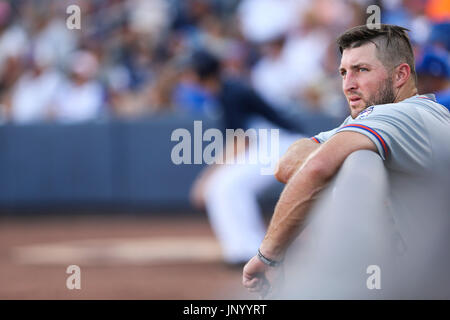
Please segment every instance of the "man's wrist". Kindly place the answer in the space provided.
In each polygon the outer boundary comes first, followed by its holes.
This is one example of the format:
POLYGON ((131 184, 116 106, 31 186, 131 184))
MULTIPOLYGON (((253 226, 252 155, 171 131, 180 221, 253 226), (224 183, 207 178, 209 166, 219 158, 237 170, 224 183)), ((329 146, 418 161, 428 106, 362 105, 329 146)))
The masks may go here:
POLYGON ((283 259, 279 260, 274 260, 269 258, 265 256, 261 253, 260 249, 258 249, 257 255, 258 259, 264 263, 265 264, 272 267, 276 267, 283 263, 283 259))

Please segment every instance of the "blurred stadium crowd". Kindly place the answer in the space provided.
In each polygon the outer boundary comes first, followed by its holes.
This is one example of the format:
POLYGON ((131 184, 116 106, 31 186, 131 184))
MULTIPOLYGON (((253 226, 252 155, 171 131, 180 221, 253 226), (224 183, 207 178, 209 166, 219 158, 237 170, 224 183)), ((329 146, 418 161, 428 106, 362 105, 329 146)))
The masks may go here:
POLYGON ((340 88, 340 80, 337 70, 340 57, 334 41, 337 36, 347 28, 366 23, 368 16, 366 9, 371 3, 381 7, 381 22, 400 25, 409 28, 415 48, 421 93, 434 91, 442 104, 450 107, 449 62, 450 38, 450 2, 443 0, 398 0, 394 1, 334 0, 94 0, 87 1, 65 0, 1 0, 0 5, 0 118, 2 123, 27 123, 47 121, 75 122, 99 119, 144 117, 159 112, 192 113, 202 115, 214 114, 217 107, 216 98, 195 83, 195 74, 189 68, 189 56, 196 49, 205 48, 220 58, 226 75, 243 79, 253 86, 260 94, 276 108, 298 108, 335 117, 343 117, 347 112, 347 105, 340 88), (81 30, 71 30, 66 26, 67 6, 77 4, 81 9, 81 30))

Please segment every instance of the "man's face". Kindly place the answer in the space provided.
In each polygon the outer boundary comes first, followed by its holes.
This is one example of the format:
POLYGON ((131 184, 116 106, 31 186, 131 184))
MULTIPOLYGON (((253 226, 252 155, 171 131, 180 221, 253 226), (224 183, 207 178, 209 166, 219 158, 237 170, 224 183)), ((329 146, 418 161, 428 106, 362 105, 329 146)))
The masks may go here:
POLYGON ((342 85, 343 91, 348 101, 352 118, 356 118, 360 112, 369 106, 380 104, 393 103, 395 99, 392 77, 383 65, 381 61, 376 57, 376 47, 372 42, 359 47, 344 49, 339 70, 342 77, 342 85))

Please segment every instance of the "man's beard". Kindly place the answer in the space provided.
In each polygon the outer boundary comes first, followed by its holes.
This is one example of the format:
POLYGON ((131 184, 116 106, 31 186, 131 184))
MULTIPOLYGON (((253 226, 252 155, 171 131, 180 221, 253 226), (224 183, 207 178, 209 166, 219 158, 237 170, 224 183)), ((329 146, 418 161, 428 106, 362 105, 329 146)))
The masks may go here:
POLYGON ((366 108, 373 105, 387 104, 394 103, 396 96, 394 92, 393 84, 392 75, 389 75, 387 79, 383 81, 376 93, 369 98, 365 107, 366 108))

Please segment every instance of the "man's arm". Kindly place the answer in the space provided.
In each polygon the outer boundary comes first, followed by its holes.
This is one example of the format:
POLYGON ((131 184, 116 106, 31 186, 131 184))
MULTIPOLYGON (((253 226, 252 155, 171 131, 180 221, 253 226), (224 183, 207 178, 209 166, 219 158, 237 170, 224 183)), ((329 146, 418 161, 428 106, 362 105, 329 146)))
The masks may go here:
MULTIPOLYGON (((337 172, 347 156, 355 151, 365 149, 377 152, 377 148, 371 140, 364 135, 356 132, 342 132, 335 135, 313 152, 291 178, 282 193, 276 207, 266 235, 260 247, 260 251, 265 257, 278 262, 283 259, 285 252, 290 244, 301 231, 308 212, 314 200, 320 191, 324 189, 329 181, 337 172)), ((272 280, 276 278, 273 274, 277 268, 266 265, 255 256, 245 265, 243 276, 243 283, 250 291, 257 292, 266 291, 270 288, 272 280)))
POLYGON ((280 159, 277 164, 275 172, 275 176, 277 180, 285 184, 286 184, 293 175, 302 165, 309 155, 320 147, 320 144, 308 138, 303 138, 296 141, 290 146, 286 152, 280 159))

